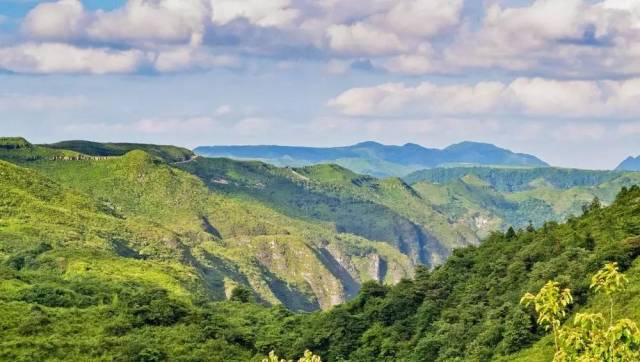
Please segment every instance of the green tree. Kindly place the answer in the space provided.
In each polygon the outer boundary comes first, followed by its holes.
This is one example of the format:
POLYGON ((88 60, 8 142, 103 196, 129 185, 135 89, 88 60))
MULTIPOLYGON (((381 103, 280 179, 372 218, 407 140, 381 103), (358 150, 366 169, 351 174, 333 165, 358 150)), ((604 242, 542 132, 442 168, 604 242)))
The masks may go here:
MULTIPOLYGON (((314 355, 311 351, 307 350, 304 353, 303 357, 299 358, 297 362, 322 362, 320 357, 316 355, 314 355)), ((274 351, 271 351, 268 357, 262 360, 262 362, 293 362, 292 360, 288 360, 282 359, 279 358, 274 351)))
POLYGON ((604 292, 608 298, 610 303, 609 318, 609 324, 612 325, 613 323, 614 294, 624 290, 629 281, 624 274, 620 273, 617 263, 608 263, 592 277, 590 288, 596 292, 604 292))
POLYGON ((538 314, 537 323, 546 330, 552 330, 554 337, 555 350, 557 355, 561 352, 560 347, 559 338, 561 322, 566 316, 567 307, 573 302, 573 298, 569 289, 560 289, 559 283, 552 281, 548 281, 536 295, 527 292, 522 298, 520 302, 528 306, 533 304, 536 313, 538 314))
POLYGON ((608 263, 592 277, 590 289, 598 293, 604 293, 608 299, 609 303, 608 320, 600 313, 578 313, 575 318, 573 328, 568 328, 561 333, 565 352, 563 358, 567 361, 635 361, 640 360, 640 331, 635 322, 628 319, 614 320, 613 310, 615 301, 614 295, 624 290, 629 282, 626 276, 620 272, 617 263, 608 263))
POLYGON ((253 301, 254 300, 254 296, 253 291, 245 286, 242 285, 238 285, 232 290, 230 298, 231 301, 235 301, 243 303, 249 303, 253 301))
POLYGON ((604 317, 602 313, 576 313, 572 327, 560 329, 561 318, 565 316, 565 310, 571 299, 570 291, 566 289, 561 293, 556 282, 548 282, 537 295, 527 294, 521 299, 526 305, 533 303, 538 314, 537 323, 547 329, 552 328, 554 332, 554 339, 556 347, 554 361, 561 362, 595 362, 600 361, 613 362, 640 361, 640 330, 634 321, 628 319, 614 320, 613 309, 615 300, 614 295, 624 290, 628 282, 627 278, 619 270, 617 263, 608 263, 592 277, 591 290, 597 293, 604 293, 609 301, 608 319, 604 317))

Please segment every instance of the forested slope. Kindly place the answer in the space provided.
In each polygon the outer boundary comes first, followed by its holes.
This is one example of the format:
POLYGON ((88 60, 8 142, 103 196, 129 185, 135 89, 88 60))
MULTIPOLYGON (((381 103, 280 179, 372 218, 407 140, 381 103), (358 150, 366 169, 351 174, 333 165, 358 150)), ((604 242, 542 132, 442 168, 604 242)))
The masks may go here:
MULTIPOLYGON (((618 307, 621 314, 638 318, 640 278, 637 257, 640 253, 640 191, 634 174, 623 174, 595 185, 564 189, 538 186, 518 192, 502 193, 480 177, 468 174, 441 185, 423 182, 410 185, 398 179, 379 180, 330 165, 280 169, 263 163, 199 158, 179 164, 139 149, 108 158, 32 145, 21 139, 2 140, 0 168, 0 308, 4 312, 0 325, 0 360, 167 360, 258 361, 271 350, 291 359, 310 349, 328 361, 478 361, 546 358, 552 351, 543 331, 535 326, 533 315, 518 303, 523 293, 537 290, 548 280, 556 280, 572 290, 576 300, 571 312, 597 307, 603 302, 588 292, 589 276, 606 262, 617 261, 630 277, 631 285, 618 307), (521 209, 521 229, 490 233, 481 244, 455 250, 441 266, 416 268, 420 247, 411 236, 423 231, 449 255, 451 247, 467 245, 461 240, 447 244, 437 237, 447 232, 476 234, 479 217, 496 217, 483 230, 502 226, 507 215, 521 209), (538 221, 526 228, 527 204, 533 198, 561 210, 579 202, 588 204, 564 223, 538 221), (590 199, 600 194, 611 206, 590 199), (322 307, 325 312, 297 313, 291 311, 312 311, 322 307)), ((424 250, 440 250, 427 243, 424 250)))

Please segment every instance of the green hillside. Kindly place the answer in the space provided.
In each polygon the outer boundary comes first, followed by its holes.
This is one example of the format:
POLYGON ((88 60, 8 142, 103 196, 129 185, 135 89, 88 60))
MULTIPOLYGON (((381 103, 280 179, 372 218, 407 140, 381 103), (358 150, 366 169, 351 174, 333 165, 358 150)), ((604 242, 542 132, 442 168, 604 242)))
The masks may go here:
POLYGON ((337 232, 324 223, 294 219, 254 201, 240 199, 212 192, 198 179, 139 149, 121 156, 106 159, 40 160, 23 160, 20 164, 38 171, 38 176, 55 183, 88 199, 102 212, 126 225, 128 234, 124 236, 114 236, 110 242, 121 248, 126 255, 141 259, 170 260, 190 269, 199 288, 198 292, 216 300, 225 299, 236 285, 245 285, 253 289, 261 302, 271 304, 283 303, 293 310, 313 310, 342 302, 356 293, 362 281, 374 279, 392 283, 413 273, 413 266, 407 257, 385 243, 367 240, 358 236, 337 232), (139 237, 145 240, 132 242, 132 238, 139 237), (287 262, 284 268, 279 262, 287 262))
POLYGON ((404 177, 407 182, 412 183, 423 181, 442 184, 456 180, 468 175, 472 175, 490 185, 500 192, 512 192, 525 191, 545 186, 561 189, 566 189, 574 187, 593 187, 621 176, 623 172, 611 171, 600 171, 556 168, 552 167, 534 168, 481 167, 476 166, 472 167, 451 167, 420 170, 404 177))
POLYGON ((43 146, 53 149, 71 150, 80 153, 92 156, 121 156, 132 150, 142 150, 154 156, 162 159, 168 162, 180 162, 188 160, 195 156, 191 150, 173 146, 165 145, 134 144, 130 143, 101 143, 86 141, 65 141, 43 146))
POLYGON ((544 330, 536 328, 531 313, 519 304, 520 297, 526 292, 539 289, 548 280, 556 280, 573 291, 575 301, 572 312, 589 309, 604 302, 599 298, 593 298, 589 292, 590 276, 606 262, 616 261, 627 271, 631 284, 618 307, 618 312, 625 316, 640 320, 638 289, 640 285, 637 258, 640 254, 640 187, 622 190, 610 208, 602 208, 595 204, 588 208, 582 217, 570 219, 566 224, 548 223, 537 230, 520 231, 511 235, 494 233, 479 246, 456 251, 445 264, 432 271, 420 270, 413 282, 406 281, 391 288, 368 283, 354 301, 312 318, 301 330, 304 346, 312 349, 330 361, 348 360, 353 361, 387 360, 392 361, 479 361, 502 360, 542 361, 551 360, 552 348, 544 330))
POLYGON ((380 180, 370 176, 360 175, 336 165, 321 165, 298 168, 280 168, 256 161, 236 161, 228 159, 201 158, 177 166, 198 176, 213 190, 228 195, 256 201, 276 209, 293 218, 309 221, 320 221, 329 225, 338 232, 350 233, 372 240, 388 243, 408 256, 417 264, 437 265, 445 259, 453 248, 477 243, 478 239, 472 229, 449 219, 443 214, 435 210, 411 187, 399 179, 380 180))
POLYGON ((538 227, 546 221, 556 221, 561 222, 574 215, 580 214, 584 206, 596 197, 604 204, 611 204, 620 188, 640 183, 640 174, 634 173, 546 168, 525 169, 473 167, 454 168, 424 170, 406 178, 407 182, 414 182, 410 185, 438 211, 452 219, 467 223, 469 227, 474 228, 480 237, 486 236, 490 231, 499 229, 505 230, 510 226, 523 229, 530 223, 538 227))
POLYGON ((31 144, 26 139, 17 137, 0 137, 0 151, 3 160, 18 162, 31 161, 43 159, 49 159, 47 160, 79 157, 81 155, 77 152, 68 150, 61 150, 44 147, 31 144))
MULTIPOLYGON (((329 361, 435 361, 548 360, 552 348, 544 330, 536 329, 532 313, 518 304, 521 296, 552 279, 571 289, 576 299, 570 313, 602 307, 603 301, 588 292, 589 277, 607 261, 619 262, 632 283, 616 309, 619 314, 639 320, 640 187, 625 188, 605 207, 595 201, 562 224, 552 222, 511 233, 493 232, 479 245, 456 250, 443 264, 434 269, 418 268, 412 281, 401 277, 413 275, 413 266, 398 240, 373 241, 357 234, 380 232, 410 222, 427 231, 427 218, 482 208, 488 215, 520 204, 519 196, 561 201, 562 189, 542 187, 516 193, 499 193, 487 182, 470 174, 448 184, 417 183, 413 187, 398 179, 379 180, 328 165, 299 168, 279 168, 256 162, 197 159, 176 167, 141 150, 106 159, 33 159, 7 154, 19 165, 0 161, 0 305, 4 315, 0 322, 0 360, 259 361, 272 349, 285 358, 297 358, 308 348, 329 361), (293 310, 328 309, 322 312, 296 313, 272 304, 282 304, 293 310), (251 287, 248 294, 239 292, 237 284, 251 287), (380 225, 364 218, 364 214, 380 219, 380 225), (357 222, 367 222, 368 230, 358 229, 357 222), (369 279, 385 280, 386 285, 375 282, 360 283, 369 279), (352 301, 328 308, 353 296, 352 301)), ((608 198, 614 188, 635 180, 629 175, 591 187, 581 188, 608 198)))

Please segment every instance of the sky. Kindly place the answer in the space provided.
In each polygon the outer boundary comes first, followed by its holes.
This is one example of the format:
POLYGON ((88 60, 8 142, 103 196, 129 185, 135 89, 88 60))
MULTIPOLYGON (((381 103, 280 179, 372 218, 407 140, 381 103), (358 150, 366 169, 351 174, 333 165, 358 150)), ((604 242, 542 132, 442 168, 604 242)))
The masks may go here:
POLYGON ((533 154, 556 166, 598 169, 611 169, 626 157, 640 155, 640 0, 60 0, 56 1, 0 0, 0 136, 22 136, 37 144, 72 139, 173 144, 191 148, 201 145, 263 144, 337 146, 372 140, 387 144, 415 143, 438 148, 462 141, 489 142, 514 151, 533 154))

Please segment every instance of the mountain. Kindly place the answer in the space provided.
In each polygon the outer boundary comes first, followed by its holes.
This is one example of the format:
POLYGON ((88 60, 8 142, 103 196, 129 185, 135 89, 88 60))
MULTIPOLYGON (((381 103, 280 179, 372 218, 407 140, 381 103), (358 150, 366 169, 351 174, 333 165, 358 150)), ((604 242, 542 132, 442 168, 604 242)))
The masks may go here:
POLYGON ((583 170, 547 167, 541 168, 530 168, 526 169, 520 168, 468 167, 456 167, 454 168, 438 168, 422 170, 412 173, 404 177, 407 182, 412 183, 423 181, 440 184, 447 183, 471 175, 479 179, 501 192, 512 192, 525 191, 546 186, 565 190, 575 187, 593 187, 612 180, 621 176, 623 172, 583 170))
POLYGON ((198 147, 193 151, 199 155, 209 157, 224 157, 242 160, 257 160, 280 166, 302 166, 325 163, 335 163, 358 173, 372 175, 378 177, 403 176, 415 171, 427 168, 465 164, 508 166, 544 167, 549 165, 534 156, 516 153, 489 144, 472 142, 464 142, 450 146, 442 150, 438 149, 426 148, 416 144, 406 144, 402 146, 391 146, 369 141, 346 147, 324 148, 277 146, 224 146, 198 147))
POLYGON ((639 156, 635 158, 629 157, 622 162, 616 169, 616 170, 621 171, 640 171, 640 156, 639 156))
POLYGON ((163 159, 169 162, 180 162, 189 160, 195 156, 193 152, 187 149, 178 147, 165 145, 163 146, 144 144, 118 143, 101 143, 86 141, 65 141, 42 146, 52 149, 56 149, 69 150, 84 154, 95 156, 121 156, 132 150, 142 150, 152 155, 163 159))
MULTIPOLYGON (((518 304, 523 293, 537 291, 547 280, 556 280, 572 290, 575 299, 565 324, 570 325, 577 312, 602 310, 608 301, 589 292, 590 277, 606 262, 617 262, 629 278, 629 287, 617 296, 613 311, 617 318, 640 319, 640 188, 626 184, 640 183, 637 173, 617 173, 589 182, 578 176, 564 183, 536 174, 521 178, 507 169, 497 183, 468 168, 441 184, 421 180, 411 184, 396 178, 380 180, 333 165, 281 168, 258 162, 197 158, 177 164, 135 148, 121 156, 103 157, 35 146, 21 140, 4 141, 0 161, 0 291, 0 360, 245 361, 261 361, 272 349, 286 359, 298 358, 308 348, 327 361, 537 361, 553 359, 553 342, 544 329, 535 327, 535 315, 518 304), (511 232, 492 231, 480 244, 449 251, 447 259, 434 268, 416 267, 420 232, 437 236, 453 227, 470 228, 465 217, 516 213, 553 216, 584 197, 590 202, 564 223, 552 221, 511 232), (586 196, 600 195, 606 207, 586 196), (522 202, 543 206, 537 211, 522 202)), ((499 219, 488 231, 503 226, 499 219)))
MULTIPOLYGON (((354 296, 363 280, 378 279, 393 282, 413 274, 413 266, 408 257, 382 241, 373 241, 337 231, 327 223, 290 217, 253 200, 234 197, 212 192, 201 180, 142 150, 133 150, 120 157, 106 158, 88 155, 71 159, 25 159, 20 165, 36 171, 39 178, 59 187, 71 190, 94 204, 114 221, 121 220, 124 226, 105 230, 97 239, 115 254, 135 259, 167 262, 191 274, 191 281, 177 284, 191 287, 189 293, 199 293, 215 300, 225 299, 236 285, 246 285, 253 289, 257 298, 267 304, 284 304, 293 310, 310 310, 329 307, 354 296), (286 262, 287 267, 282 267, 279 262, 286 262)), ((40 239, 53 247, 60 243, 64 251, 67 240, 56 227, 40 239)), ((49 220, 46 216, 33 215, 34 219, 49 220)), ((92 270, 103 269, 90 263, 92 270)), ((81 234, 73 239, 84 239, 81 234)))
MULTIPOLYGON (((82 141, 70 141, 52 145, 34 145, 23 139, 1 139, 0 158, 22 168, 33 170, 42 179, 89 200, 99 213, 90 219, 113 218, 113 227, 102 232, 97 239, 116 255, 144 260, 170 260, 195 275, 193 290, 214 300, 223 300, 238 285, 248 286, 263 304, 282 304, 293 310, 325 309, 353 298, 363 282, 371 279, 391 283, 412 276, 418 266, 436 267, 444 262, 456 248, 476 245, 493 231, 513 227, 539 226, 550 220, 561 222, 576 214, 596 196, 605 204, 611 203, 619 189, 639 182, 640 175, 633 173, 568 170, 548 168, 510 168, 468 167, 434 169, 414 174, 404 180, 392 177, 381 179, 356 173, 339 165, 323 164, 300 167, 278 167, 257 161, 242 161, 220 158, 195 157, 190 151, 171 146, 124 144, 104 144, 82 141)), ((58 232, 54 227, 41 241, 54 245, 58 232)), ((73 239, 84 240, 84 229, 73 239)))

